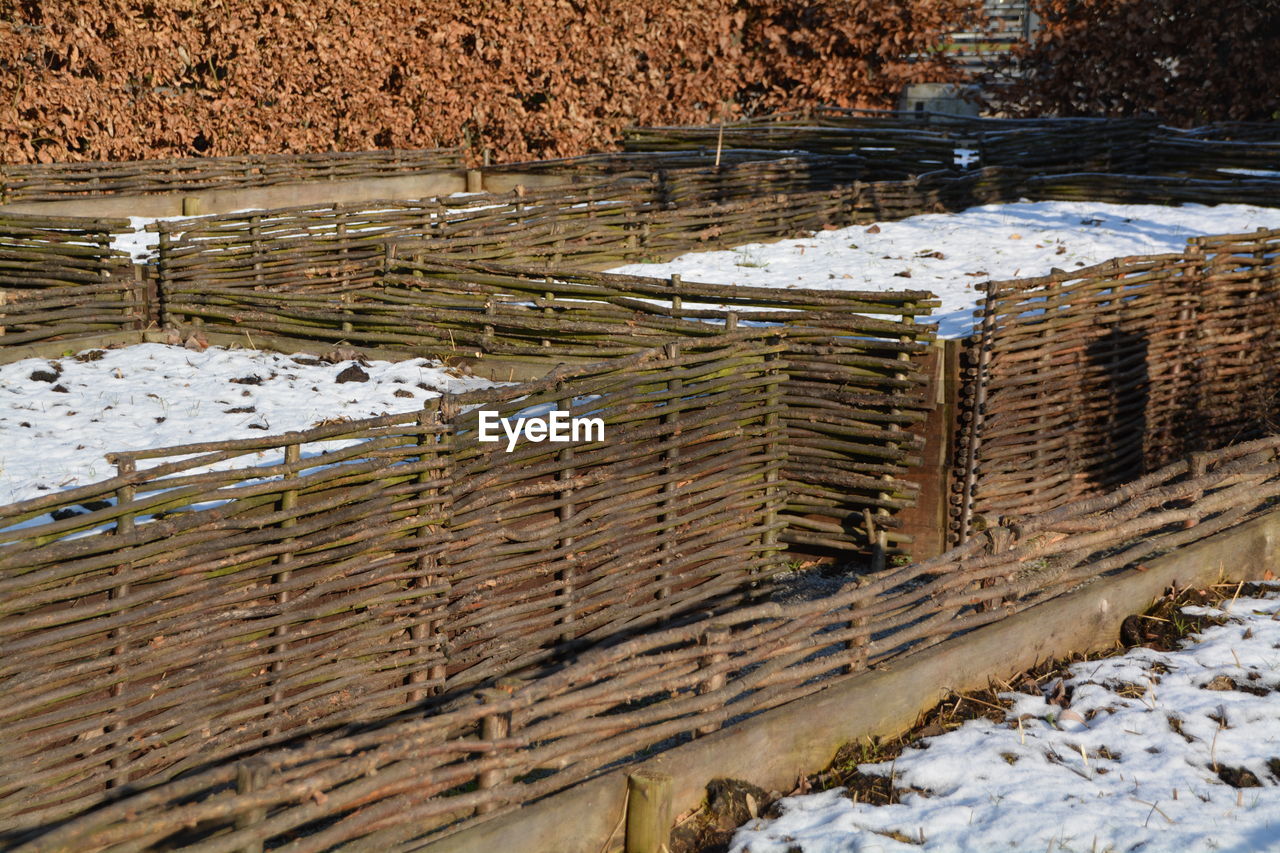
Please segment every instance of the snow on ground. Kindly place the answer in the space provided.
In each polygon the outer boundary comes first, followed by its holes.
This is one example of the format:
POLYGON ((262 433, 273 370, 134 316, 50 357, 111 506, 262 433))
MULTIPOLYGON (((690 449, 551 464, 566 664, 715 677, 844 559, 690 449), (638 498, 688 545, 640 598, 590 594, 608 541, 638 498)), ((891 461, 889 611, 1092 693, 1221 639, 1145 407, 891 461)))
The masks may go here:
POLYGON ((780 819, 752 821, 736 832, 730 853, 854 853, 858 851, 1145 851, 1258 851, 1280 847, 1280 591, 1265 598, 1231 600, 1221 609, 1189 606, 1187 613, 1222 613, 1229 621, 1193 637, 1180 651, 1166 653, 1138 647, 1123 656, 1072 665, 1068 708, 1059 707, 1040 696, 1007 694, 1017 700, 1003 725, 976 719, 947 734, 926 739, 927 749, 908 749, 892 763, 861 765, 862 772, 892 777, 899 788, 915 788, 897 804, 881 806, 853 803, 839 789, 782 800, 780 819))
POLYGON ((110 249, 126 252, 135 263, 145 263, 156 255, 160 236, 158 232, 149 232, 145 230, 146 226, 153 223, 187 219, 202 218, 186 216, 152 217, 130 216, 129 221, 132 232, 114 234, 110 249))
POLYGON ((729 250, 690 253, 663 264, 633 264, 611 269, 613 273, 665 277, 678 273, 689 281, 785 288, 880 290, 924 289, 936 293, 944 304, 934 312, 943 338, 967 335, 973 324, 972 312, 980 295, 974 286, 979 282, 1048 274, 1054 267, 1069 270, 1096 264, 1116 257, 1182 251, 1188 237, 1280 227, 1280 208, 1233 205, 1175 207, 1084 202, 1021 202, 974 207, 959 213, 918 215, 901 220, 820 232, 809 238, 750 244, 729 250))
POLYGON ((103 459, 105 453, 217 440, 256 438, 306 428, 334 418, 355 419, 412 410, 444 390, 455 393, 493 385, 486 380, 464 376, 425 359, 397 362, 373 361, 340 379, 355 362, 324 363, 307 356, 210 347, 202 352, 170 345, 145 344, 118 349, 92 350, 59 359, 26 359, 0 368, 0 505, 110 478, 116 470, 103 459))

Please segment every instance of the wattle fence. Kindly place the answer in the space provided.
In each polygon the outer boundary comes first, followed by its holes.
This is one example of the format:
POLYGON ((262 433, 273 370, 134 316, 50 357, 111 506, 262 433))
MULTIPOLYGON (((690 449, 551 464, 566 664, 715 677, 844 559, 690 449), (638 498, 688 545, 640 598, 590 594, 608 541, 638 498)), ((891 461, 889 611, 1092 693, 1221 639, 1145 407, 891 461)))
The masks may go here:
POLYGON ((0 213, 0 346, 13 346, 54 338, 67 338, 144 327, 151 312, 145 287, 139 288, 133 263, 126 253, 111 249, 115 234, 130 230, 129 220, 103 220, 26 216, 0 213))
POLYGON ((177 193, 211 189, 239 189, 299 182, 365 179, 396 176, 414 172, 464 168, 464 150, 455 148, 397 151, 337 152, 143 160, 128 162, 96 162, 45 164, 0 164, 0 203, 60 201, 96 196, 177 193))
POLYGON ((840 553, 882 536, 894 553, 910 547, 912 536, 898 529, 897 511, 914 504, 920 483, 908 477, 924 443, 918 428, 931 408, 932 377, 923 368, 934 330, 921 322, 937 303, 922 291, 879 292, 790 290, 728 286, 564 270, 548 276, 541 268, 493 264, 419 254, 418 259, 392 256, 377 283, 361 287, 345 282, 332 290, 267 290, 250 285, 212 289, 199 285, 167 308, 179 330, 243 336, 280 347, 348 344, 394 348, 423 355, 484 365, 488 374, 500 378, 519 367, 619 357, 672 341, 706 341, 737 327, 772 327, 785 331, 789 378, 784 387, 789 523, 784 542, 840 553), (874 534, 868 529, 867 512, 875 513, 874 534))
POLYGON ((392 716, 374 727, 330 733, 239 761, 222 763, 121 797, 118 801, 15 840, 23 853, 77 850, 131 850, 200 844, 200 850, 228 853, 259 845, 308 853, 347 844, 388 851, 421 850, 442 837, 588 778, 619 761, 708 732, 736 718, 818 692, 833 678, 927 650, 950 636, 1000 620, 1090 580, 1113 575, 1157 553, 1194 542, 1269 509, 1280 492, 1280 440, 1274 437, 1206 455, 1197 473, 1183 460, 1109 493, 1040 514, 1013 528, 994 528, 936 559, 868 574, 826 595, 790 603, 763 602, 599 647, 558 668, 499 684, 425 716, 419 713, 392 716))
POLYGON ((430 401, 422 410, 276 436, 115 454, 118 477, 0 509, 0 647, 6 737, 0 747, 0 820, 7 839, 101 804, 131 789, 310 734, 378 721, 411 708, 429 710, 499 676, 545 664, 685 616, 729 611, 752 599, 781 564, 786 444, 782 423, 783 344, 773 333, 744 331, 555 372, 542 380, 430 401), (479 409, 509 417, 550 408, 603 421, 603 433, 564 443, 521 441, 514 451, 478 440, 479 409))
POLYGON ((322 850, 344 842, 404 851, 595 774, 614 763, 816 691, 828 680, 911 653, 1265 512, 1280 494, 1276 403, 1279 231, 1192 239, 1185 251, 991 284, 954 376, 932 349, 931 294, 772 290, 592 273, 589 269, 838 226, 1021 198, 1275 204, 1280 178, 1223 170, 1267 171, 1274 133, 1231 126, 1180 134, 1141 123, 910 124, 832 113, 802 121, 752 124, 686 133, 689 150, 603 155, 523 170, 568 183, 458 198, 282 209, 157 223, 155 263, 141 268, 110 245, 121 221, 6 216, 0 220, 0 348, 86 343, 105 333, 155 329, 287 350, 362 346, 371 352, 435 357, 533 381, 432 401, 422 410, 259 439, 116 454, 119 477, 0 509, 0 683, 10 701, 0 716, 11 736, 0 745, 0 844, 28 850, 122 850, 161 846, 322 850), (605 421, 606 442, 522 443, 511 453, 477 441, 478 407, 513 415, 556 408, 605 421), (871 566, 830 596, 774 580, 789 550, 807 555, 869 551, 871 566), (958 546, 942 556, 896 566, 914 544, 901 519, 928 485, 950 513, 946 530, 958 546), (936 166, 966 138, 1012 164, 870 181, 936 166), (796 143, 857 148, 857 157, 757 152, 796 143), (1074 171, 1159 164, 1169 172, 1129 175, 1074 171), (951 472, 920 467, 947 446, 951 472), (942 397, 959 384, 956 412, 942 397))
POLYGON ((973 370, 964 389, 965 411, 972 413, 958 441, 963 488, 953 509, 955 535, 962 539, 1004 517, 1022 517, 1096 494, 1187 455, 1247 440, 1280 429, 1280 404, 1274 379, 1280 366, 1280 229, 1191 239, 1182 253, 1117 259, 1094 267, 1029 279, 987 283, 976 343, 967 356, 973 370))
POLYGON ((877 115, 860 111, 816 110, 805 116, 765 118, 717 126, 632 128, 624 132, 624 147, 629 151, 714 150, 719 147, 813 152, 817 154, 858 156, 865 164, 868 180, 895 180, 957 166, 1015 166, 1039 172, 1088 171, 1127 173, 1143 171, 1147 144, 1156 127, 1154 121, 1080 118, 1015 120, 913 114, 915 121, 893 113, 877 115))

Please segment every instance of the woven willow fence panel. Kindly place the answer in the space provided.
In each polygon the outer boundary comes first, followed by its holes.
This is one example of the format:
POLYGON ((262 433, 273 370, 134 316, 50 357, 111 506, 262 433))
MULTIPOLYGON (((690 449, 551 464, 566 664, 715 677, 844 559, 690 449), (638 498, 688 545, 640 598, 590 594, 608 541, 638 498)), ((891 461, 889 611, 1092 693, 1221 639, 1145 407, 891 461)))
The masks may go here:
MULTIPOLYGON (((377 268, 379 249, 389 243, 473 258, 599 268, 635 261, 663 259, 685 251, 777 238, 823 227, 946 209, 942 196, 953 189, 953 181, 836 184, 835 188, 811 189, 829 182, 804 161, 767 163, 663 173, 658 180, 594 178, 581 185, 439 201, 411 202, 395 201, 289 209, 156 223, 159 234, 159 274, 163 286, 179 300, 186 289, 252 283, 261 286, 305 287, 313 281, 322 286, 369 281, 377 268)), ((961 189, 967 199, 972 178, 961 189)))
MULTIPOLYGON (((1277 183, 1264 177, 1043 175, 1008 168, 828 187, 815 158, 727 158, 721 170, 638 169, 621 154, 616 163, 584 168, 577 187, 437 202, 298 209, 160 225, 160 290, 141 317, 312 340, 394 344, 544 361, 615 357, 609 364, 567 368, 535 383, 442 401, 436 408, 285 436, 119 455, 120 478, 0 509, 0 605, 7 730, 0 821, 28 849, 125 849, 203 841, 208 850, 240 850, 264 842, 312 851, 355 839, 374 849, 415 849, 434 826, 513 808, 658 744, 815 691, 819 682, 929 645, 1250 517, 1280 495, 1277 439, 1211 449, 1252 436, 1273 417, 1276 233, 1194 240, 1190 251, 992 287, 979 360, 970 378, 973 479, 969 542, 938 559, 876 572, 827 599, 784 606, 765 601, 782 544, 844 542, 861 508, 880 529, 904 493, 895 473, 910 462, 924 294, 785 294, 565 272, 563 263, 603 265, 821 227, 1019 198, 1274 202, 1277 183), (522 445, 510 457, 476 441, 475 404, 513 413, 551 405, 605 418, 626 449, 522 445), (1025 493, 1058 508, 1026 519, 1025 493), (1112 490, 1112 486, 1191 451, 1191 457, 1112 490), (1095 443, 1083 445, 1063 430, 1071 417, 1095 443), (862 301, 899 320, 861 320, 862 301)), ((36 244, 72 247, 47 264, 79 275, 83 247, 102 265, 104 230, 81 221, 34 227, 36 244)), ((900 133, 883 167, 916 170, 945 150, 933 140, 912 148, 900 133)), ((78 315, 40 317, 39 305, 23 321, 42 336, 85 333, 78 315)), ((1003 138, 1030 159, 1035 137, 1012 132, 1003 138)), ((1074 156, 1060 135, 1042 156, 1074 156)), ((87 281, 58 272, 58 288, 87 281)))
POLYGON ((1143 170, 1145 148, 1156 123, 1146 120, 1064 119, 1013 120, 954 117, 930 121, 913 120, 908 116, 872 116, 822 110, 812 117, 776 120, 765 118, 721 126, 632 128, 624 132, 624 146, 630 151, 714 150, 718 147, 799 151, 832 155, 856 155, 864 160, 868 179, 900 179, 955 166, 959 149, 969 152, 960 165, 1015 166, 1040 171, 1067 171, 1076 170, 1130 172, 1143 170))
POLYGON ((1044 513, 1015 528, 996 528, 933 560, 884 570, 818 599, 784 605, 766 602, 593 649, 567 665, 529 680, 508 682, 433 715, 393 717, 377 728, 317 737, 296 749, 269 751, 249 761, 225 764, 137 793, 36 836, 16 849, 24 851, 132 850, 182 841, 208 851, 235 851, 259 844, 308 853, 352 842, 377 850, 415 851, 440 836, 432 830, 455 831, 572 784, 649 747, 820 691, 833 678, 925 649, 957 633, 1004 618, 1080 584, 1138 564, 1149 556, 1222 531, 1274 506, 1280 494, 1280 439, 1274 437, 1207 454, 1197 466, 1181 461, 1108 493, 1044 513))
POLYGON ((1193 452, 1215 448, 1276 430, 1280 423, 1275 379, 1280 363, 1280 230, 1192 239, 1184 253, 1119 259, 1070 273, 988 284, 976 349, 969 354, 975 369, 968 388, 969 409, 978 415, 959 443, 970 506, 958 508, 962 535, 1005 516, 1019 516, 1059 506, 1106 489, 1193 452))
MULTIPOLYGON (((828 109, 795 116, 768 116, 719 127, 635 128, 625 134, 626 153, 491 167, 490 173, 639 176, 666 169, 773 159, 800 151, 839 155, 836 168, 855 171, 847 180, 899 179, 955 166, 957 147, 973 152, 972 164, 1014 166, 1045 171, 1063 169, 1161 173, 1206 172, 1224 168, 1278 169, 1275 144, 1280 138, 1272 123, 1212 125, 1188 130, 1162 128, 1147 120, 1060 119, 1008 120, 828 109)), ((87 196, 171 193, 270 186, 285 183, 393 177, 433 170, 458 170, 464 166, 461 148, 400 151, 338 152, 90 163, 0 165, 0 203, 50 201, 87 196)))
POLYGON ((0 165, 0 203, 54 201, 83 196, 173 193, 213 189, 236 189, 308 181, 340 180, 391 177, 419 171, 462 168, 463 152, 458 148, 258 155, 222 157, 161 159, 126 162, 99 162, 21 165, 0 165))
POLYGON ((251 750, 343 725, 379 720, 439 694, 436 703, 494 676, 701 609, 728 609, 773 572, 780 562, 777 514, 784 500, 780 343, 769 332, 743 332, 672 351, 648 351, 594 366, 568 369, 541 382, 452 397, 417 411, 277 436, 117 454, 117 478, 0 508, 0 678, 7 700, 0 717, 9 735, 0 742, 0 823, 9 829, 38 826, 98 805, 126 784, 152 783, 251 750), (604 420, 605 440, 522 444, 511 454, 477 440, 475 406, 509 414, 559 404, 604 420))
POLYGON ((589 176, 578 185, 420 202, 394 201, 285 209, 156 223, 148 228, 159 231, 158 272, 162 287, 179 303, 188 291, 246 284, 303 289, 357 285, 375 279, 386 245, 478 259, 597 269, 635 261, 662 260, 684 252, 783 237, 821 229, 1016 200, 1020 198, 1168 203, 1272 203, 1280 184, 1280 178, 1240 176, 1215 179, 1097 174, 1037 175, 1022 169, 992 167, 961 174, 938 172, 903 181, 843 182, 843 174, 830 175, 809 159, 743 163, 714 169, 669 170, 650 178, 620 179, 589 176))
POLYGON ((784 386, 790 502, 785 542, 844 552, 867 540, 866 511, 877 513, 876 525, 896 547, 908 545, 910 538, 897 532, 893 512, 914 503, 919 485, 906 479, 922 445, 915 428, 932 405, 920 360, 934 334, 932 326, 919 324, 938 303, 925 291, 877 292, 790 290, 727 286, 658 279, 481 263, 418 254, 419 259, 394 257, 381 283, 361 288, 345 286, 336 300, 331 294, 268 290, 249 287, 193 290, 187 301, 170 303, 168 310, 207 331, 302 340, 397 348, 444 359, 481 357, 499 377, 503 361, 550 365, 561 359, 593 359, 622 356, 675 339, 703 340, 743 324, 785 327, 790 378, 784 386))
POLYGON ((789 380, 784 384, 789 524, 782 537, 788 543, 844 552, 866 539, 866 512, 872 511, 894 544, 909 545, 910 538, 897 534, 892 512, 914 503, 918 485, 906 479, 922 445, 914 429, 932 405, 920 360, 932 337, 932 327, 918 324, 938 304, 924 291, 883 292, 786 290, 719 285, 594 273, 543 274, 539 269, 430 259, 396 261, 386 286, 401 286, 381 313, 389 319, 392 307, 404 321, 454 334, 460 346, 523 357, 587 356, 593 353, 621 353, 673 336, 697 338, 742 324, 785 327, 789 380), (449 311, 434 308, 441 299, 449 302, 449 311), (485 325, 476 330, 476 314, 485 325))
POLYGON ((128 256, 111 248, 114 233, 131 230, 128 220, 103 220, 12 215, 0 214, 0 341, 6 346, 25 344, 60 336, 82 335, 143 327, 147 317, 146 293, 135 280, 135 272, 128 256))

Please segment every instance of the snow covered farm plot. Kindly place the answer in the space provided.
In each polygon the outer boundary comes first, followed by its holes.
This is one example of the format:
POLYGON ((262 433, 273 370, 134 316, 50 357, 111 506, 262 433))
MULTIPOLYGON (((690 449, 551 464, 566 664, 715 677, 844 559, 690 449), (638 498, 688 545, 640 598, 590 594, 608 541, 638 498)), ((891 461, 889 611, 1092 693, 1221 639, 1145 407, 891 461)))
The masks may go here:
POLYGON ((1280 845, 1280 592, 1274 584, 1232 599, 1219 607, 1190 607, 1186 614, 1221 619, 1171 653, 1139 647, 1122 656, 1073 664, 1067 680, 1047 684, 1042 694, 1004 693, 1011 705, 1005 721, 975 720, 945 734, 929 737, 890 762, 859 765, 860 772, 885 778, 902 793, 900 803, 876 806, 851 800, 842 789, 781 800, 779 818, 754 820, 738 830, 730 853, 801 853, 1010 850, 1041 851, 1263 851, 1280 845))
POLYGON ((6 437, 0 450, 0 503, 10 503, 108 478, 116 472, 104 461, 107 453, 245 438, 305 430, 323 423, 408 411, 443 392, 456 394, 493 384, 426 360, 357 362, 345 359, 330 363, 302 353, 290 355, 215 347, 203 349, 161 344, 141 344, 120 349, 92 349, 53 359, 26 359, 0 367, 0 429, 6 437))
POLYGON ((742 245, 731 249, 686 254, 664 263, 623 265, 609 271, 622 274, 652 276, 680 275, 689 280, 758 287, 873 290, 927 289, 943 302, 933 315, 943 338, 964 337, 973 332, 975 310, 984 293, 977 286, 987 281, 1038 277, 1057 269, 1071 271, 1121 257, 1182 252, 1189 237, 1280 228, 1280 208, 1239 205, 1131 205, 1079 202, 1030 201, 979 206, 953 213, 916 215, 896 220, 815 232, 812 237, 742 245))

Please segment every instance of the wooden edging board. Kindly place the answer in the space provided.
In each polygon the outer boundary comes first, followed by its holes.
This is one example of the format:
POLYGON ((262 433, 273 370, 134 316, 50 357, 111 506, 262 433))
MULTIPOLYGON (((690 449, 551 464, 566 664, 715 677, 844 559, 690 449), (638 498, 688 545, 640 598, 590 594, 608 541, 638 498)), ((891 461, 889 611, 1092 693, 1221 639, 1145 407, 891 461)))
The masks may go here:
POLYGON ((75 216, 106 218, 133 216, 158 217, 225 213, 241 210, 282 208, 286 207, 434 197, 466 191, 466 172, 458 170, 408 173, 399 176, 343 180, 311 180, 259 187, 190 190, 179 193, 128 194, 124 193, 77 197, 55 201, 16 202, 0 206, 0 212, 46 216, 75 216))
POLYGON ((985 688, 991 678, 1006 678, 1043 661, 1115 646, 1123 619, 1144 609, 1172 586, 1201 586, 1224 579, 1255 580, 1280 562, 1280 511, 1276 511, 1147 562, 1145 571, 1130 571, 1087 586, 897 662, 832 683, 830 687, 624 769, 613 771, 423 846, 430 853, 489 853, 498 849, 532 853, 597 853, 621 850, 623 841, 618 827, 626 807, 627 776, 644 770, 673 776, 673 816, 689 812, 703 803, 706 784, 714 778, 740 778, 770 790, 790 790, 799 777, 826 767, 842 745, 870 736, 891 737, 910 729, 920 715, 951 693, 985 688))
POLYGON ((467 171, 459 169, 412 172, 385 177, 332 180, 319 178, 259 187, 212 188, 163 193, 123 193, 77 196, 62 200, 19 202, 0 205, 0 213, 101 218, 128 217, 169 217, 228 213, 244 210, 266 210, 299 206, 431 198, 465 192, 507 193, 519 187, 531 188, 574 185, 585 182, 581 176, 570 175, 506 172, 485 173, 481 170, 472 170, 474 176, 469 181, 467 171))
POLYGON ((28 358, 58 358, 70 353, 77 353, 85 350, 123 345, 132 345, 148 342, 164 342, 164 334, 137 330, 123 331, 88 335, 13 346, 3 346, 3 337, 0 337, 0 365, 13 363, 28 358))

